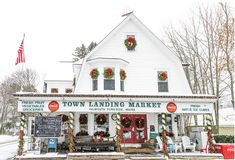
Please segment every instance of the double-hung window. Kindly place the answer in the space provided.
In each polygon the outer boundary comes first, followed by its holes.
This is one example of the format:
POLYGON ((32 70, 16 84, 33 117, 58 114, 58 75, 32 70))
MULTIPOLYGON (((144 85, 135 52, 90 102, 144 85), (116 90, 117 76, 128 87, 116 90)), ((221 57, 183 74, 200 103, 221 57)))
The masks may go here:
POLYGON ((115 69, 113 68, 105 68, 104 71, 104 90, 115 90, 115 69))
POLYGON ((166 71, 158 71, 158 92, 168 92, 169 88, 168 90, 168 75, 166 71))

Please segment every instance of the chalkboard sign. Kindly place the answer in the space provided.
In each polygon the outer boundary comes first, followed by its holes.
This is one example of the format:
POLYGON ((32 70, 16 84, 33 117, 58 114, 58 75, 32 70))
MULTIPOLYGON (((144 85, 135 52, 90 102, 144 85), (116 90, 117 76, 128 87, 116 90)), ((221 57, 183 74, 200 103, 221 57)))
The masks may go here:
POLYGON ((61 117, 36 117, 35 120, 35 137, 59 137, 61 134, 61 117))

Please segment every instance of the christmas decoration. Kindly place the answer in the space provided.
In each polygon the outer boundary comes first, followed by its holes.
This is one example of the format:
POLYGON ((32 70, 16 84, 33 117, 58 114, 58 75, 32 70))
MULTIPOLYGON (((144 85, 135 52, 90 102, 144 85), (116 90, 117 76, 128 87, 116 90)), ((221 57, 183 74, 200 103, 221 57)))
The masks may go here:
POLYGON ((85 114, 80 114, 79 120, 80 124, 87 124, 88 120, 87 115, 85 114))
POLYGON ((87 136, 88 134, 88 132, 83 130, 79 132, 75 135, 78 136, 87 136))
POLYGON ((123 117, 121 121, 121 123, 125 128, 129 128, 130 127, 132 122, 131 118, 127 117, 123 117))
POLYGON ((144 118, 136 118, 135 123, 136 127, 139 128, 143 128, 145 124, 145 122, 144 118))
POLYGON ((26 117, 24 113, 21 113, 20 124, 20 129, 19 140, 18 151, 18 155, 22 155, 23 154, 24 146, 24 137, 25 133, 24 135, 24 130, 26 127, 26 117))
POLYGON ((121 141, 122 137, 121 130, 121 123, 120 119, 121 119, 120 113, 117 113, 116 116, 116 120, 115 118, 116 122, 116 151, 119 152, 121 151, 121 141))
POLYGON ((98 69, 92 69, 90 73, 91 78, 93 79, 97 79, 99 75, 99 73, 98 69))
POLYGON ((120 78, 121 80, 125 80, 126 78, 126 72, 124 70, 120 70, 120 78))
MULTIPOLYGON (((174 133, 172 132, 166 132, 166 136, 173 137, 174 137, 174 133)), ((159 133, 160 136, 162 136, 162 133, 159 133)))
POLYGON ((134 50, 137 44, 137 43, 134 37, 128 37, 124 42, 124 43, 128 50, 134 50))
POLYGON ((161 81, 166 81, 168 77, 166 72, 162 71, 163 72, 159 72, 158 75, 158 79, 161 81))
POLYGON ((215 144, 213 142, 212 127, 212 119, 211 115, 209 115, 206 117, 207 123, 207 128, 208 134, 207 132, 208 138, 208 142, 209 146, 208 149, 210 153, 215 153, 216 152, 215 148, 215 144))
POLYGON ((102 125, 106 123, 106 116, 103 114, 101 114, 97 116, 96 119, 96 123, 100 125, 102 125))
POLYGON ((98 131, 94 133, 94 136, 99 136, 103 138, 104 137, 109 137, 111 135, 107 132, 102 131, 98 131))
POLYGON ((69 152, 72 153, 74 149, 74 134, 73 136, 74 128, 74 113, 70 112, 69 115, 69 152))
POLYGON ((168 156, 167 139, 166 135, 167 137, 166 125, 166 114, 164 113, 161 114, 162 128, 162 135, 163 149, 164 156, 168 156))
POLYGON ((114 72, 112 68, 108 68, 104 70, 104 77, 108 79, 112 79, 114 76, 114 72))

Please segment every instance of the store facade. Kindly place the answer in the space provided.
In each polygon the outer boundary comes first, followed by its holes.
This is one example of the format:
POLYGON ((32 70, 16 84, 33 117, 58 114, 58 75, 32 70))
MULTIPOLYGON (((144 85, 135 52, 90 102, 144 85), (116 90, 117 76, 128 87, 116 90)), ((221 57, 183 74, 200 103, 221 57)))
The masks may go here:
MULTIPOLYGON (((193 95, 188 84, 182 65, 177 57, 132 13, 129 15, 100 42, 96 48, 83 59, 82 63, 76 63, 71 64, 71 70, 73 70, 74 80, 68 81, 59 81, 55 79, 45 80, 45 93, 16 93, 15 96, 18 100, 18 111, 27 116, 25 117, 46 116, 54 116, 68 115, 68 131, 64 133, 63 122, 62 120, 61 135, 68 134, 69 140, 74 141, 74 136, 82 136, 84 135, 106 137, 117 137, 118 145, 127 144, 140 144, 146 142, 151 138, 150 133, 162 134, 162 128, 164 128, 168 135, 176 138, 180 135, 185 134, 184 119, 184 114, 205 114, 209 115, 213 114, 213 104, 218 98, 212 95, 193 95), (166 123, 164 127, 162 123, 162 114, 166 115, 166 123)), ((35 128, 29 129, 22 125, 21 130, 30 132, 35 134, 35 128)), ((28 127, 35 123, 35 118, 31 118, 28 122, 28 127)), ((74 150, 70 147, 70 151, 74 150)))

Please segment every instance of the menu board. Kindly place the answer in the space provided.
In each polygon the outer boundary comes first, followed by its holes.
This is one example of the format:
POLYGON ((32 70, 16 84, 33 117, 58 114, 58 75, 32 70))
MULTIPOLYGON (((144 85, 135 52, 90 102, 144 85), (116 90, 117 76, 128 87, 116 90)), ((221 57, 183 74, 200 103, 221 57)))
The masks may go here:
POLYGON ((36 117, 35 120, 35 133, 34 131, 35 135, 33 136, 38 137, 59 137, 61 134, 61 117, 57 117, 59 116, 55 117, 36 117))

